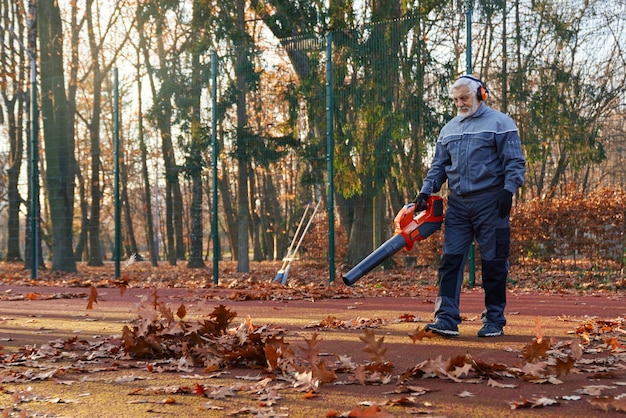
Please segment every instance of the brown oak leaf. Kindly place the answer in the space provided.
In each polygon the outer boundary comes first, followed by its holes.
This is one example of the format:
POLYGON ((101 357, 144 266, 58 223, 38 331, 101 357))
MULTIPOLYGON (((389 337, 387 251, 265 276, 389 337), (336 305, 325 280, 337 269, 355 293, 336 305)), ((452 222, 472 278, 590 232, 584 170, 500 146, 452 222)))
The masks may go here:
POLYGON ((312 371, 313 377, 317 379, 321 384, 330 383, 336 380, 336 375, 334 370, 329 370, 325 362, 320 360, 317 364, 312 364, 312 371))
POLYGON ((522 352, 523 358, 530 362, 531 362, 537 359, 546 357, 547 353, 551 347, 551 337, 546 337, 548 338, 541 337, 541 339, 535 338, 528 344, 523 348, 522 352))
POLYGON ((600 408, 606 412, 608 412, 613 401, 613 397, 603 396, 601 397, 596 397, 592 399, 588 400, 588 402, 592 405, 600 407, 600 408))
POLYGON ((379 418, 393 418, 393 415, 388 413, 381 408, 377 404, 373 404, 365 408, 358 407, 353 409, 348 413, 347 417, 352 418, 368 417, 379 418))
POLYGON ((278 369, 278 361, 280 356, 278 352, 278 348, 275 346, 266 344, 263 348, 265 356, 268 366, 268 371, 272 372, 278 369))
POLYGON ((557 358, 556 361, 556 365, 554 366, 555 372, 556 377, 560 377, 560 376, 569 374, 570 370, 575 366, 576 361, 573 357, 568 355, 568 357, 564 360, 557 358))
POLYGON ((445 370, 446 366, 446 362, 442 361, 442 356, 440 355, 435 359, 429 359, 422 362, 415 366, 414 370, 415 369, 421 370, 424 374, 424 377, 437 377, 443 375, 447 375, 447 372, 445 370))
POLYGON ((604 339, 604 343, 609 347, 610 347, 612 351, 614 351, 624 347, 619 340, 615 337, 612 337, 604 339))
POLYGON ((228 309, 228 308, 223 305, 218 305, 209 316, 216 323, 217 327, 217 331, 226 331, 230 323, 237 315, 237 313, 228 309))
POLYGON ((366 372, 365 366, 361 365, 357 366, 354 372, 355 376, 355 379, 360 383, 358 384, 364 385, 366 380, 366 376, 365 372, 366 372))
POLYGON ((473 368, 472 364, 466 363, 462 366, 455 366, 455 369, 449 372, 450 374, 451 375, 458 378, 464 376, 469 376, 469 374, 472 370, 473 368))
POLYGON ((176 314, 180 319, 184 319, 186 315, 186 308, 184 304, 181 304, 177 310, 176 314))
POLYGON ((376 338, 375 334, 372 330, 366 329, 364 336, 359 336, 359 339, 365 343, 366 347, 362 351, 369 353, 372 360, 379 363, 384 363, 385 361, 384 356, 388 348, 383 348, 382 345, 384 341, 384 337, 376 338))
POLYGON ((412 331, 414 332, 408 334, 408 335, 414 343, 417 341, 422 341, 424 337, 425 338, 432 338, 437 337, 435 333, 429 330, 426 330, 426 327, 420 327, 418 326, 415 331, 412 331))
POLYGON ((322 340, 317 338, 319 334, 316 332, 312 334, 311 339, 304 338, 306 343, 306 347, 300 346, 299 347, 304 353, 307 360, 310 364, 314 364, 317 360, 318 355, 320 350, 317 347, 322 340))

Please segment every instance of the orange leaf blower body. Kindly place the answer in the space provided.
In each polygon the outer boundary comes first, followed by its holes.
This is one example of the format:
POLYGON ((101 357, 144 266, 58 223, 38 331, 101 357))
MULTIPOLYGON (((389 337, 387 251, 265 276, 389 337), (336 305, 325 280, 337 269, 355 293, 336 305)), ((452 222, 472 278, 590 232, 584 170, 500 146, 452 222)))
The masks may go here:
POLYGON ((355 266, 343 276, 343 282, 347 285, 352 285, 366 274, 405 247, 408 252, 412 249, 414 243, 425 239, 441 228, 443 217, 443 201, 441 197, 437 196, 430 196, 426 203, 426 209, 415 216, 416 203, 410 203, 406 205, 399 211, 394 220, 395 231, 393 236, 368 256, 355 266))

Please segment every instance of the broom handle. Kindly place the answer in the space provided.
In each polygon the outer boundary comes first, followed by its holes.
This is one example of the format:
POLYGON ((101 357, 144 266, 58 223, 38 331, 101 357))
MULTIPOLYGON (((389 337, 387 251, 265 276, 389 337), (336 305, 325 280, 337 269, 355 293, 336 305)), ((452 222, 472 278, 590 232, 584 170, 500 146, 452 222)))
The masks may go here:
MULTIPOLYGON (((309 202, 306 207, 302 217, 300 221, 288 250, 287 254, 285 258, 288 259, 292 256, 292 250, 298 236, 300 230, 303 224, 305 218, 310 206, 309 202)), ((286 265, 287 260, 284 260, 284 261, 283 265, 281 269, 283 269, 286 265)))
POLYGON ((321 200, 320 200, 315 207, 303 232, 294 251, 294 255, 296 254, 300 246, 313 219, 316 213, 321 202, 321 200))

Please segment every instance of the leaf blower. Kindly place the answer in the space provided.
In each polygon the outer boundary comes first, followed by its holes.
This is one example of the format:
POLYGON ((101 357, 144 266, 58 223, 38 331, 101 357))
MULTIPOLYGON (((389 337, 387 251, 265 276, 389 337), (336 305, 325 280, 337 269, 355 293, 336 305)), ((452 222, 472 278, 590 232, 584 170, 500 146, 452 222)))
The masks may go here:
POLYGON ((395 231, 393 236, 349 271, 343 277, 343 281, 347 286, 352 285, 366 274, 399 251, 404 247, 409 252, 412 248, 414 243, 425 239, 441 228, 443 217, 443 201, 441 197, 437 196, 430 196, 426 202, 426 209, 422 211, 416 216, 415 212, 417 208, 415 203, 411 203, 407 204, 399 211, 394 220, 395 231))

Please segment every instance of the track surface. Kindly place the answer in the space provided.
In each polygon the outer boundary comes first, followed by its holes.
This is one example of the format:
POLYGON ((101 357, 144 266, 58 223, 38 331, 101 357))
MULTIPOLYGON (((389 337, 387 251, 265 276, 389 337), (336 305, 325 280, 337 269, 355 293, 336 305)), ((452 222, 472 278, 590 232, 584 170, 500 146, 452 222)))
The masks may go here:
MULTIPOLYGON (((582 321, 590 319, 613 319, 626 317, 626 306, 623 293, 549 295, 510 291, 508 297, 506 335, 498 338, 480 339, 475 335, 481 325, 478 319, 483 308, 483 292, 479 289, 464 290, 461 299, 461 310, 465 321, 460 327, 460 336, 454 339, 428 338, 414 342, 407 335, 431 320, 435 294, 433 289, 404 297, 373 297, 340 299, 263 301, 257 300, 234 301, 229 299, 232 290, 209 287, 205 289, 164 288, 158 290, 160 299, 174 306, 185 304, 188 312, 206 312, 221 304, 238 313, 235 322, 248 317, 257 325, 269 324, 285 327, 293 343, 302 344, 302 337, 319 332, 321 351, 339 355, 348 355, 358 362, 365 362, 370 357, 363 350, 363 329, 326 329, 314 326, 330 316, 343 321, 379 318, 385 323, 374 330, 377 337, 385 337, 386 360, 393 363, 395 373, 400 374, 426 360, 440 358, 445 359, 467 354, 488 363, 521 364, 521 350, 537 333, 538 326, 546 337, 565 341, 578 338, 573 332, 582 321), (411 314, 415 316, 417 322, 397 322, 398 317, 411 314)), ((535 384, 516 379, 504 380, 503 384, 515 384, 515 388, 500 388, 482 384, 455 383, 449 380, 437 378, 413 380, 410 384, 427 388, 429 392, 416 399, 427 405, 433 416, 467 417, 472 416, 560 416, 592 417, 625 416, 624 412, 610 408, 606 411, 588 401, 594 396, 581 393, 585 387, 604 385, 601 395, 615 397, 626 393, 626 359, 621 352, 614 356, 608 351, 583 355, 583 359, 601 358, 612 359, 617 370, 607 378, 599 378, 599 374, 573 372, 560 378, 561 384, 535 384), (524 399, 548 398, 558 400, 558 405, 512 411, 509 404, 524 399), (464 391, 474 396, 458 397, 464 391)), ((19 286, 0 286, 0 338, 6 352, 74 335, 88 339, 96 335, 119 335, 123 325, 135 317, 140 300, 151 292, 147 289, 130 288, 123 295, 116 289, 98 289, 98 302, 92 310, 86 310, 88 290, 75 288, 19 286)), ((391 398, 385 392, 393 391, 395 384, 381 386, 369 385, 321 386, 320 394, 336 392, 360 396, 364 402, 391 398)), ((250 370, 240 370, 233 373, 249 374, 250 370)), ((4 389, 10 389, 11 384, 3 384, 4 389)), ((201 416, 220 416, 207 413, 201 416)))

